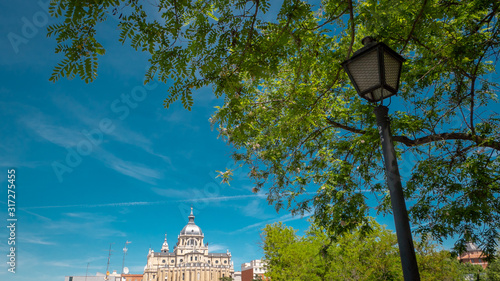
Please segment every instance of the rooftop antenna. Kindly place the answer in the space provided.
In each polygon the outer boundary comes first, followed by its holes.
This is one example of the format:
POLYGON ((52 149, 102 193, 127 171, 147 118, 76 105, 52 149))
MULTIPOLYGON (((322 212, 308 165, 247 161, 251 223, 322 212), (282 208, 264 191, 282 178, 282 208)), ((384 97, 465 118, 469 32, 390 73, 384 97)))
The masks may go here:
POLYGON ((133 243, 127 240, 125 243, 125 245, 123 249, 123 253, 124 253, 123 257, 122 266, 122 274, 124 274, 124 263, 126 254, 128 250, 126 246, 131 243, 133 243))
POLYGON ((107 267, 106 271, 106 275, 105 280, 109 280, 109 267, 111 252, 112 252, 111 248, 112 244, 113 244, 115 243, 110 243, 109 251, 108 256, 107 267))
POLYGON ((87 268, 86 272, 85 281, 87 281, 88 271, 89 265, 89 261, 87 264, 87 268))

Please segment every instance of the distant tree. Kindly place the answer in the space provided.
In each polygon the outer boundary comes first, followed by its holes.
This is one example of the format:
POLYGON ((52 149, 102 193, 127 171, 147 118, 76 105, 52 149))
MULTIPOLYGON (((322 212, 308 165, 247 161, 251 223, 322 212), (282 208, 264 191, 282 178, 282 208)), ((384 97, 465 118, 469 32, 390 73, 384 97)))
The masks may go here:
POLYGON ((415 248, 421 279, 427 281, 447 281, 464 280, 464 273, 462 269, 462 265, 458 261, 449 251, 440 249, 433 241, 427 238, 419 237, 415 242, 415 248))
POLYGON ((48 35, 57 38, 56 52, 65 56, 55 67, 50 80, 79 77, 89 82, 97 77, 98 57, 106 52, 99 39, 110 34, 100 34, 103 22, 116 23, 120 41, 148 54, 150 67, 145 74, 146 82, 155 79, 172 84, 163 103, 167 107, 179 99, 188 110, 192 107, 194 90, 209 86, 216 97, 224 97, 224 105, 218 108, 212 119, 213 125, 218 125, 221 137, 234 147, 234 158, 238 163, 248 165, 257 190, 268 190, 268 201, 278 209, 287 208, 295 214, 313 210, 315 222, 337 235, 351 231, 363 223, 362 232, 370 229, 369 210, 373 206, 381 213, 390 213, 390 202, 383 176, 380 143, 372 105, 360 100, 339 64, 361 47, 360 39, 370 34, 389 45, 407 59, 401 77, 400 98, 391 99, 400 106, 390 114, 397 153, 404 161, 404 191, 410 201, 409 214, 417 233, 428 234, 439 240, 457 236, 456 250, 463 252, 465 243, 471 241, 481 246, 486 254, 493 254, 500 224, 500 117, 498 110, 498 81, 495 73, 500 51, 500 2, 496 0, 453 1, 449 0, 398 1, 384 0, 309 1, 229 0, 182 1, 170 0, 146 1, 128 0, 52 0, 49 13, 62 20, 48 27, 48 35), (361 190, 370 190, 379 201, 371 207, 361 190))
POLYGON ((488 280, 485 271, 481 265, 479 265, 468 263, 463 263, 462 262, 461 267, 462 274, 466 280, 477 281, 483 281, 488 280))
POLYGON ((498 255, 497 255, 495 259, 490 263, 486 269, 486 272, 487 280, 492 281, 500 281, 500 254, 498 255))
POLYGON ((231 281, 235 280, 231 277, 226 277, 228 276, 224 277, 220 277, 219 280, 222 281, 231 281))
MULTIPOLYGON (((280 223, 268 225, 263 229, 263 240, 264 258, 267 263, 267 276, 274 280, 402 280, 402 272, 395 234, 373 221, 373 230, 367 235, 357 231, 332 240, 323 229, 313 223, 304 237, 297 236, 295 230, 280 223)), ((430 241, 417 239, 416 245, 417 259, 422 280, 450 281, 459 280, 463 277, 458 260, 451 258, 449 251, 438 250, 437 246, 430 241)))

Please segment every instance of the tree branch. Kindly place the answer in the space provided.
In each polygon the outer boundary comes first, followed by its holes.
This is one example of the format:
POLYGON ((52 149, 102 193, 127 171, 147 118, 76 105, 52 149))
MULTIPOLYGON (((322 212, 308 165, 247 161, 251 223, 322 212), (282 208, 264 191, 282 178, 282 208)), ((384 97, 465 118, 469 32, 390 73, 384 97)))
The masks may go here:
MULTIPOLYGON (((463 140, 475 142, 477 146, 488 147, 496 150, 500 150, 500 142, 475 135, 463 133, 441 133, 439 134, 435 134, 415 139, 411 139, 405 136, 393 136, 393 141, 401 143, 409 147, 419 146, 425 144, 436 142, 451 140, 463 140)), ((347 131, 358 134, 366 134, 367 131, 341 124, 327 117, 327 122, 334 127, 346 130, 347 131)))
POLYGON ((445 141, 450 140, 465 140, 475 142, 479 146, 487 147, 495 149, 500 151, 500 142, 483 138, 479 136, 470 134, 462 133, 443 133, 439 134, 436 134, 414 139, 413 140, 405 136, 393 136, 393 141, 396 141, 406 145, 407 146, 416 146, 425 144, 433 142, 445 141))
POLYGON ((348 3, 350 15, 350 19, 349 20, 351 23, 351 40, 348 52, 346 58, 346 60, 350 57, 354 43, 355 35, 355 29, 354 16, 353 5, 352 0, 349 0, 348 3))
POLYGON ((327 118, 327 122, 332 125, 334 126, 332 127, 340 128, 348 131, 351 132, 359 134, 365 134, 366 132, 366 131, 359 129, 351 127, 350 127, 346 125, 341 124, 329 118, 327 118))
POLYGON ((407 45, 410 39, 415 28, 417 23, 421 17, 423 13, 425 7, 427 3, 427 0, 424 0, 424 2, 420 11, 417 17, 413 23, 412 28, 410 32, 407 37, 406 41, 403 47, 400 52, 400 54, 403 53, 403 52, 407 45))

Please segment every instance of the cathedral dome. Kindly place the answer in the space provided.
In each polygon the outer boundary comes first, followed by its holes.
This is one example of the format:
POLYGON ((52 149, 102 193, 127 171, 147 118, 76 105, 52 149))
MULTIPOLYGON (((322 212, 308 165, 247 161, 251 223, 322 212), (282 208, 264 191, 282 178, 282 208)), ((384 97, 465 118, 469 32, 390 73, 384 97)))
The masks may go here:
POLYGON ((188 218, 189 218, 189 222, 188 223, 182 230, 180 234, 181 235, 198 235, 202 236, 203 234, 200 228, 194 222, 194 218, 195 218, 193 214, 193 210, 191 207, 191 213, 188 218))

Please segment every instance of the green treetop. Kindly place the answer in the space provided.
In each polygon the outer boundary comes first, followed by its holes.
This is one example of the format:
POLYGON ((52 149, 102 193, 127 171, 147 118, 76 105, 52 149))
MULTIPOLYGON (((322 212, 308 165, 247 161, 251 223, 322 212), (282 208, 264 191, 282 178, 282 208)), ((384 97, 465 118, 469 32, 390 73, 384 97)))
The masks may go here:
MULTIPOLYGON (((325 231, 313 223, 304 236, 298 236, 295 230, 280 223, 268 225, 263 229, 263 241, 264 259, 267 264, 266 269, 266 275, 272 280, 308 280, 312 281, 333 280, 403 280, 403 276, 400 262, 396 235, 382 226, 373 221, 373 231, 366 235, 358 228, 353 232, 340 237, 332 243, 325 231)), ((415 246, 420 271, 421 279, 428 281, 442 281, 463 280, 465 275, 457 259, 452 258, 448 251, 440 250, 428 240, 418 240, 415 246)))

